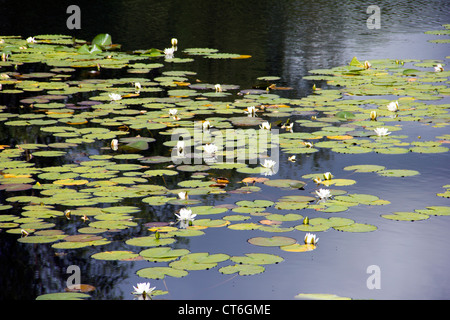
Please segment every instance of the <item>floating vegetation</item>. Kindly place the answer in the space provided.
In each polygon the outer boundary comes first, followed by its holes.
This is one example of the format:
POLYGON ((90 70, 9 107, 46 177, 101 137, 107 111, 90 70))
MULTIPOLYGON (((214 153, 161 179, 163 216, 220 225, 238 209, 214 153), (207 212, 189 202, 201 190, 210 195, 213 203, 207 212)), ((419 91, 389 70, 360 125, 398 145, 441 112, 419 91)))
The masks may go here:
MULTIPOLYGON (((241 88, 237 85, 206 83, 197 78, 196 71, 186 70, 200 59, 240 61, 251 57, 245 54, 223 53, 214 48, 150 49, 122 53, 109 34, 99 34, 90 43, 63 35, 37 35, 32 43, 20 37, 0 37, 1 68, 0 95, 19 97, 20 105, 0 106, 0 123, 8 137, 16 137, 12 145, 0 145, 0 191, 5 195, 0 204, 0 229, 16 236, 20 244, 47 245, 58 253, 90 247, 94 248, 90 258, 106 263, 125 263, 138 260, 159 265, 138 269, 137 276, 150 279, 181 278, 195 271, 217 269, 223 275, 252 275, 264 273, 267 265, 275 265, 284 261, 282 256, 264 252, 232 256, 226 253, 196 252, 194 247, 184 248, 190 238, 201 237, 218 230, 229 233, 254 231, 264 235, 248 237, 247 243, 264 250, 279 248, 281 254, 304 254, 320 248, 315 233, 326 231, 356 233, 377 232, 377 225, 354 220, 352 214, 361 207, 388 207, 391 202, 370 194, 346 191, 357 189, 359 176, 365 174, 374 175, 390 184, 392 178, 410 179, 421 174, 418 170, 393 168, 376 164, 349 165, 342 168, 349 176, 340 177, 329 172, 302 172, 302 180, 279 177, 274 169, 279 165, 301 166, 303 157, 320 157, 323 153, 346 156, 365 154, 385 156, 442 154, 448 152, 449 135, 443 135, 427 140, 406 135, 410 126, 427 126, 429 130, 448 126, 448 104, 437 103, 449 94, 448 81, 449 72, 442 67, 443 61, 379 59, 362 64, 355 56, 348 65, 310 71, 302 80, 326 83, 328 88, 313 87, 312 94, 296 99, 284 98, 276 93, 291 88, 277 87, 278 75, 262 76, 255 79, 255 88, 241 88), (256 154, 245 140, 246 129, 253 130, 248 140, 263 132, 269 137, 256 154), (26 65, 39 64, 43 72, 29 72, 26 65), (269 158, 270 150, 280 151, 278 162, 269 158), (115 71, 119 76, 110 77, 96 75, 115 71), (216 204, 212 199, 231 200, 225 204, 216 204), (85 72, 93 76, 85 77, 76 74, 85 72)), ((449 206, 431 206, 411 212, 393 212, 380 215, 386 220, 413 221, 449 215, 449 206)), ((91 297, 78 291, 40 295, 37 299, 85 299, 91 297)), ((325 294, 299 294, 294 298, 313 299, 342 299, 338 296, 325 294)), ((441 198, 449 198, 449 184, 435 194, 441 198)), ((152 295, 168 293, 156 290, 152 295)), ((429 34, 447 34, 440 31, 429 34)))

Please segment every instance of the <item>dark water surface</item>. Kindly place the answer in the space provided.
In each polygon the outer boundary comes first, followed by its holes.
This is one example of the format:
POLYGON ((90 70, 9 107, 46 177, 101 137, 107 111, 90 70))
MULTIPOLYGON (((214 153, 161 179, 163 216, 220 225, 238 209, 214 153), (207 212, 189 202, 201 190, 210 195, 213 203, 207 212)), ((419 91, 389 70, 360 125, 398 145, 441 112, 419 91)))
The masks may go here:
MULTIPOLYGON (((311 94, 311 82, 302 79, 310 69, 329 68, 346 64, 355 56, 362 60, 390 58, 397 59, 443 59, 450 54, 449 45, 428 42, 434 36, 423 34, 428 30, 442 29, 442 24, 450 23, 450 1, 176 1, 113 0, 109 1, 64 2, 0 1, 0 35, 70 34, 89 41, 98 33, 110 33, 114 43, 122 44, 122 50, 130 50, 169 47, 172 36, 178 39, 179 48, 210 47, 226 52, 252 55, 250 60, 196 62, 179 68, 197 71, 198 78, 208 83, 238 84, 243 88, 251 88, 257 77, 269 75, 281 77, 282 84, 294 88, 284 93, 289 98, 299 98, 311 94), (68 4, 78 4, 81 9, 81 30, 68 30, 66 26, 68 4), (381 9, 381 30, 370 30, 366 25, 368 5, 378 5, 381 9)), ((224 276, 216 270, 190 272, 188 276, 178 279, 151 280, 152 286, 169 291, 162 299, 293 299, 297 293, 330 293, 358 299, 450 299, 450 217, 431 217, 425 221, 401 222, 384 219, 379 215, 399 211, 412 211, 434 205, 449 205, 448 199, 435 196, 450 180, 450 154, 410 154, 386 156, 376 154, 346 155, 326 151, 304 157, 295 163, 284 162, 276 178, 302 179, 302 174, 329 171, 336 176, 357 180, 357 184, 343 188, 350 193, 373 194, 392 203, 388 206, 357 206, 338 216, 350 217, 358 222, 377 225, 378 231, 357 234, 334 231, 319 232, 320 241, 317 249, 307 253, 293 253, 253 246, 246 239, 255 236, 270 236, 256 231, 233 231, 226 228, 209 228, 203 237, 190 237, 177 246, 196 252, 224 253, 235 255, 251 252, 266 252, 280 255, 286 260, 276 265, 267 265, 264 273, 252 276, 224 276), (387 178, 369 174, 353 174, 342 170, 346 165, 377 164, 393 168, 419 170, 421 175, 386 183, 387 178), (371 265, 378 265, 381 271, 381 288, 370 290, 366 287, 367 269, 371 265)), ((135 271, 152 265, 145 261, 107 263, 89 258, 93 249, 76 249, 61 257, 54 257, 52 248, 45 245, 24 245, 17 242, 15 237, 2 232, 0 236, 0 299, 33 299, 40 294, 64 291, 67 265, 77 264, 81 267, 82 282, 98 287, 91 295, 95 299, 132 299, 132 286, 148 280, 136 277, 135 271)), ((412 127, 404 125, 402 134, 429 139, 449 132, 448 128, 412 127)), ((208 204, 233 203, 250 197, 235 195, 231 198, 216 196, 207 199, 208 204)), ((263 187, 260 193, 250 195, 251 199, 277 199, 285 193, 273 194, 263 187)), ((146 234, 145 228, 138 227, 121 236, 146 234)), ((108 250, 136 250, 120 242, 117 248, 108 245, 108 250)), ((303 232, 282 234, 302 241, 303 232)), ((14 138, 2 136, 0 144, 14 138)), ((171 211, 157 214, 171 217, 171 211)), ((438 103, 450 103, 447 98, 438 103)))

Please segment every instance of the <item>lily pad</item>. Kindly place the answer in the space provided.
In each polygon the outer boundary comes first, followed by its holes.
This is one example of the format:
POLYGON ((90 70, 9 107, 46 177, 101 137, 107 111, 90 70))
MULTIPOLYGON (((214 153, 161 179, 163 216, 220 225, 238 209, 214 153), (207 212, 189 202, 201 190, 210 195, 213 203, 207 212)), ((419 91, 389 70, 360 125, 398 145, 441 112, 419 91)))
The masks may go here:
POLYGON ((333 227, 335 229, 339 231, 348 232, 369 232, 377 230, 377 227, 373 225, 367 224, 358 223, 354 223, 352 224, 343 226, 339 226, 333 227))
POLYGON ((290 245, 296 243, 296 240, 293 238, 277 236, 273 236, 271 237, 256 237, 248 239, 248 242, 254 245, 267 247, 276 246, 283 246, 290 245))
POLYGON ((136 274, 140 277, 152 279, 164 279, 166 275, 172 277, 177 278, 181 278, 189 274, 188 273, 188 272, 184 270, 172 268, 170 267, 150 267, 148 268, 144 268, 137 271, 136 274))
POLYGON ((72 292, 61 292, 59 293, 52 293, 40 295, 36 297, 36 300, 83 300, 87 299, 91 297, 90 295, 84 293, 72 292))
POLYGON ((378 174, 382 176, 391 177, 406 177, 418 175, 420 174, 420 172, 415 170, 404 170, 396 169, 392 169, 390 170, 382 170, 375 172, 378 174))
POLYGON ((236 264, 234 265, 226 266, 219 269, 219 271, 223 274, 228 274, 226 275, 237 273, 242 276, 259 274, 265 271, 264 267, 260 265, 246 264, 236 264))
POLYGON ((299 189, 303 188, 306 184, 305 182, 299 180, 287 179, 275 179, 271 180, 268 180, 264 182, 264 184, 269 186, 282 188, 299 189))
POLYGON ((393 212, 393 214, 384 214, 380 216, 384 218, 386 219, 401 221, 411 221, 424 220, 429 218, 429 215, 417 212, 393 212))
POLYGON ((146 247, 146 246, 150 247, 157 246, 164 246, 172 243, 176 241, 175 239, 171 238, 162 238, 156 239, 155 236, 145 236, 141 237, 137 237, 126 240, 125 243, 132 246, 142 246, 146 247))
POLYGON ((156 248, 152 248, 141 251, 139 254, 147 260, 152 261, 158 262, 167 261, 173 260, 179 258, 179 257, 187 254, 191 252, 190 251, 186 249, 173 249, 169 247, 158 247, 156 248))
POLYGON ((246 256, 233 256, 229 259, 232 261, 239 264, 251 264, 255 265, 255 264, 259 265, 264 264, 276 264, 285 260, 281 257, 276 255, 263 253, 248 253, 244 255, 246 256))
POLYGON ((183 256, 177 261, 172 262, 169 264, 171 268, 186 270, 205 270, 210 269, 214 267, 219 263, 229 259, 230 256, 223 254, 211 254, 204 252, 198 253, 191 253, 183 256))
POLYGON ((354 165, 352 166, 348 166, 343 168, 343 170, 349 171, 362 172, 376 172, 384 170, 385 168, 384 166, 376 165, 354 165))
POLYGON ((90 257, 98 260, 124 260, 128 259, 135 258, 139 255, 130 251, 105 251, 103 252, 99 252, 92 255, 90 257))

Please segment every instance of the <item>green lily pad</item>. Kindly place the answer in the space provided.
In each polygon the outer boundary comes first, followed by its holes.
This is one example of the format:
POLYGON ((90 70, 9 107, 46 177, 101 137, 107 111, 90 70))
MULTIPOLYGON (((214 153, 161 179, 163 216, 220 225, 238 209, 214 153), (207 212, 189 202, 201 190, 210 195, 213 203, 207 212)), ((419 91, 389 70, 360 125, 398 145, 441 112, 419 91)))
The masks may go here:
POLYGON ((190 208, 193 214, 202 215, 207 215, 224 213, 224 212, 228 211, 228 209, 223 207, 205 206, 193 206, 195 207, 190 207, 190 208))
MULTIPOLYGON (((232 221, 244 221, 250 219, 250 217, 243 215, 227 215, 222 218, 223 220, 232 221)), ((0 217, 1 219, 1 215, 0 217)))
POLYGON ((62 151, 35 151, 37 152, 33 152, 33 156, 44 157, 56 157, 61 156, 66 154, 66 152, 62 151))
POLYGON ((136 258, 139 255, 130 251, 106 251, 102 252, 99 252, 91 255, 91 259, 92 258, 99 260, 123 260, 136 258))
POLYGON ((238 223, 229 225, 228 224, 228 228, 234 230, 253 230, 261 228, 261 225, 254 223, 238 223))
POLYGON ((429 218, 429 215, 417 212, 393 212, 393 214, 384 214, 380 216, 384 218, 386 219, 401 221, 413 221, 424 220, 429 218))
POLYGON ((228 260, 230 256, 223 254, 211 254, 204 252, 199 253, 192 253, 182 256, 179 261, 170 262, 169 266, 176 269, 189 270, 204 270, 210 269, 216 266, 220 262, 228 260))
POLYGON ((135 213, 140 212, 140 210, 138 207, 132 206, 114 206, 116 207, 102 208, 101 210, 102 212, 107 213, 116 214, 135 213))
POLYGON ((299 189, 304 187, 302 186, 306 185, 306 183, 302 181, 298 180, 288 179, 275 179, 271 180, 268 180, 264 182, 264 184, 269 186, 282 188, 299 189))
POLYGON ((384 170, 385 168, 384 166, 376 165, 354 165, 352 166, 348 166, 343 168, 343 170, 349 171, 362 172, 376 172, 384 170))
POLYGON ((137 237, 126 240, 125 243, 132 246, 146 246, 150 247, 163 246, 170 244, 176 241, 175 239, 171 238, 162 238, 156 239, 155 236, 145 236, 143 237, 137 237))
POLYGON ((189 228, 185 229, 180 229, 176 231, 169 232, 167 235, 170 236, 181 237, 185 237, 200 236, 205 234, 203 231, 189 228))
POLYGON ((377 227, 373 225, 367 224, 358 223, 354 223, 352 224, 343 226, 339 226, 333 227, 335 229, 339 231, 348 232, 369 232, 377 230, 377 227))
POLYGON ((130 227, 133 227, 139 225, 135 222, 126 220, 116 220, 108 221, 110 220, 106 220, 102 221, 96 221, 89 223, 89 226, 92 227, 102 229, 107 229, 111 230, 120 229, 126 229, 130 227))
POLYGON ((22 243, 30 243, 34 244, 39 243, 50 243, 58 241, 67 236, 65 235, 52 235, 48 236, 30 236, 19 238, 18 241, 22 243))
POLYGON ((179 258, 179 257, 187 254, 191 252, 190 251, 186 249, 173 249, 169 247, 155 247, 157 248, 152 248, 144 250, 143 250, 138 254, 141 256, 145 258, 146 260, 151 261, 160 262, 173 260, 179 258))
POLYGON ((298 214, 290 213, 284 215, 282 214, 270 214, 266 216, 266 219, 277 221, 295 221, 303 219, 303 216, 298 214))
POLYGON ((222 227, 227 225, 231 223, 230 222, 225 220, 219 219, 196 219, 193 223, 194 226, 207 227, 222 227))
POLYGON ((52 293, 40 295, 36 297, 36 300, 83 300, 87 299, 91 297, 90 295, 84 293, 70 292, 62 292, 60 293, 52 293))
POLYGON ((110 241, 102 239, 101 240, 85 241, 81 242, 73 241, 69 241, 59 242, 52 245, 52 248, 59 249, 71 249, 84 248, 90 246, 97 246, 109 244, 112 241, 110 241))
POLYGON ((442 216, 446 216, 450 215, 450 207, 448 206, 429 206, 431 207, 427 207, 427 209, 423 210, 414 210, 417 212, 430 215, 442 216))
POLYGON ((272 236, 274 237, 256 237, 248 239, 248 242, 254 245, 261 246, 283 246, 290 245, 296 243, 296 240, 292 238, 286 237, 276 236, 272 236))
POLYGON ((148 268, 144 268, 137 271, 136 274, 140 277, 152 279, 164 279, 166 275, 172 277, 177 278, 181 278, 189 274, 188 273, 188 272, 184 270, 172 268, 170 267, 150 267, 148 268))
POLYGON ((220 273, 229 275, 232 274, 237 273, 242 276, 259 274, 265 271, 264 267, 260 265, 244 264, 236 264, 234 265, 226 266, 219 269, 220 273))
POLYGON ((242 200, 244 201, 240 201, 236 202, 236 205, 243 207, 258 208, 269 207, 273 205, 274 203, 274 202, 267 200, 256 200, 252 201, 242 200))
POLYGON ((406 177, 418 175, 420 174, 420 172, 415 170, 408 170, 393 169, 389 170, 382 170, 375 172, 378 174, 382 176, 391 177, 406 177))
POLYGON ((263 253, 248 253, 244 255, 246 256, 233 256, 229 259, 232 261, 239 264, 249 264, 253 265, 258 264, 258 265, 263 264, 276 264, 285 260, 281 257, 276 255, 263 253))

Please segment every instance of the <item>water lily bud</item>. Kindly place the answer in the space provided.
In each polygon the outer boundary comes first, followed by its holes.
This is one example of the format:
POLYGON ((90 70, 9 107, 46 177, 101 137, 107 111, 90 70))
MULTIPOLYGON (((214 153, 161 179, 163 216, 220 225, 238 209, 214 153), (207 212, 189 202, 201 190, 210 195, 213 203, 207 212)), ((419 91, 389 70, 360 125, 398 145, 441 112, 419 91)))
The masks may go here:
POLYGON ((160 234, 157 230, 155 233, 155 238, 156 240, 160 239, 160 234))
POLYGON ((318 177, 314 178, 313 181, 317 184, 319 184, 323 181, 318 177))
POLYGON ((307 217, 305 217, 303 221, 304 226, 305 225, 308 225, 309 223, 309 218, 307 217))
POLYGON ((377 117, 377 113, 376 111, 372 111, 371 110, 370 115, 371 120, 375 121, 377 117))
POLYGON ((115 151, 118 150, 118 140, 116 139, 112 139, 111 142, 111 149, 115 151))

